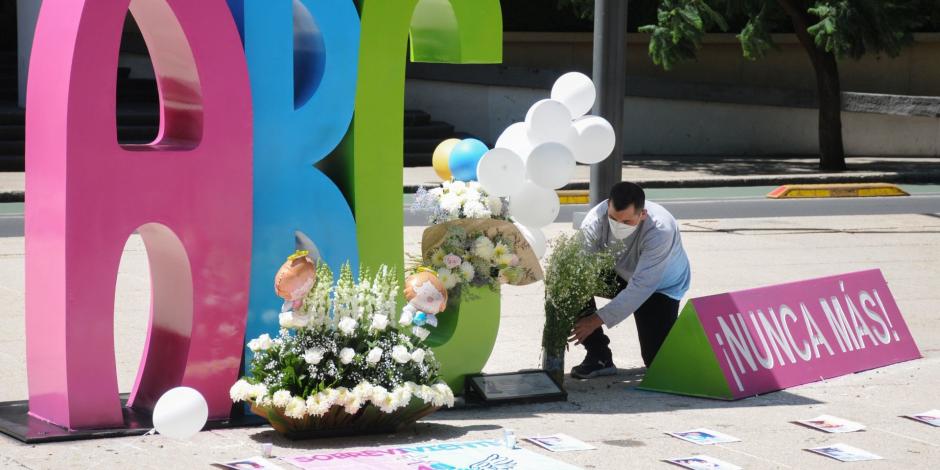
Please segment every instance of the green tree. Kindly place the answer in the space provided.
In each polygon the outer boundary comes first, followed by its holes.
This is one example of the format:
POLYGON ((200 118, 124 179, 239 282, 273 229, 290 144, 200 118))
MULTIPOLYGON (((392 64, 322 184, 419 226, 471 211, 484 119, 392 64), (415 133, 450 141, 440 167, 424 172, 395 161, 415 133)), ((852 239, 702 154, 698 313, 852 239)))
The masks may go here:
MULTIPOLYGON (((841 87, 837 60, 844 58, 858 59, 867 54, 884 54, 896 56, 904 45, 911 41, 913 31, 929 21, 939 2, 934 0, 660 0, 654 24, 643 26, 639 30, 650 34, 649 54, 654 62, 667 70, 684 61, 694 58, 706 33, 717 30, 737 30, 744 58, 757 60, 776 47, 770 32, 792 30, 807 54, 815 73, 819 106, 818 134, 819 138, 820 170, 840 171, 845 169, 841 116, 841 87)), ((559 0, 565 4, 580 5, 583 12, 594 0, 559 0)))

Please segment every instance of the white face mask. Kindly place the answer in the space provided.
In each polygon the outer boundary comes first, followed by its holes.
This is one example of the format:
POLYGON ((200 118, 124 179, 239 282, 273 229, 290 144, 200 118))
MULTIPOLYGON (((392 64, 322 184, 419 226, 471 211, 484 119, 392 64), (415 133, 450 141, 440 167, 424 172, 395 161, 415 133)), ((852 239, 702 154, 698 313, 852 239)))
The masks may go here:
POLYGON ((613 220, 608 217, 608 221, 610 226, 611 233, 613 237, 619 240, 622 240, 630 236, 637 228, 637 226, 621 223, 613 220))

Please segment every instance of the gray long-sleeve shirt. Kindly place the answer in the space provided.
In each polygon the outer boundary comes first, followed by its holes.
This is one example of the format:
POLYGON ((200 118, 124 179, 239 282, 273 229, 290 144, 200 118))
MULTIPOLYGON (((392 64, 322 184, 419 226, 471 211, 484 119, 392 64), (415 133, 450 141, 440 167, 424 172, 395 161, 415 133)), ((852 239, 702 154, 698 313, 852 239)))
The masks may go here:
POLYGON ((677 300, 681 299, 689 287, 691 275, 689 262, 681 241, 681 237, 676 220, 664 207, 650 201, 646 202, 647 217, 639 225, 633 234, 623 240, 618 240, 612 236, 608 220, 608 202, 604 201, 592 209, 585 217, 580 229, 585 238, 586 248, 592 253, 609 247, 616 253, 615 270, 619 276, 628 282, 627 287, 596 313, 608 327, 613 327, 628 317, 653 294, 658 292, 677 300))

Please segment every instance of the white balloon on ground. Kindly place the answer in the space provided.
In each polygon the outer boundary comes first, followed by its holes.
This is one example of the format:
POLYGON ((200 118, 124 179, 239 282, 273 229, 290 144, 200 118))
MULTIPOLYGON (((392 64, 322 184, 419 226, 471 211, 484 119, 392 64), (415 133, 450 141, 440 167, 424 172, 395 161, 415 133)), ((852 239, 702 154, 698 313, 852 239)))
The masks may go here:
POLYGON ((522 186, 521 190, 512 195, 509 202, 510 215, 518 222, 529 227, 539 228, 551 224, 558 215, 560 208, 560 201, 555 191, 540 186, 530 181, 526 181, 522 186))
POLYGON ((571 150, 563 144, 551 142, 538 145, 534 148, 525 164, 526 176, 529 180, 544 188, 558 189, 566 185, 574 174, 576 162, 571 150))
POLYGON ((183 440, 190 438, 200 431, 206 424, 208 417, 208 407, 205 398, 195 389, 188 387, 176 387, 164 393, 157 402, 154 408, 152 417, 154 429, 161 434, 173 438, 183 440))
POLYGON ((565 105, 558 101, 550 99, 544 99, 535 103, 529 110, 525 119, 526 130, 529 140, 535 145, 545 142, 556 141, 567 134, 567 130, 571 125, 571 113, 565 105))
POLYGON ((526 126, 524 122, 519 122, 511 125, 505 129, 494 144, 494 148, 503 148, 511 150, 519 156, 524 163, 533 147, 533 145, 528 136, 526 130, 526 126))
POLYGON ((532 249, 537 258, 543 258, 547 249, 547 243, 546 238, 541 229, 537 228, 527 227, 517 222, 513 223, 523 236, 532 249))
POLYGON ((551 99, 556 100, 564 104, 569 110, 572 118, 577 118, 583 116, 591 110, 594 104, 596 97, 596 91, 595 86, 591 79, 584 74, 577 72, 569 72, 559 77, 554 84, 551 91, 551 99))
POLYGON ((577 132, 566 144, 572 152, 576 161, 585 164, 594 164, 603 161, 610 155, 614 148, 616 140, 616 134, 612 126, 606 119, 596 116, 585 116, 574 121, 573 126, 577 132))
POLYGON ((521 158, 513 151, 509 149, 496 147, 486 152, 478 163, 477 170, 477 179, 484 190, 490 195, 500 197, 509 196, 520 188, 525 178, 526 167, 521 158))

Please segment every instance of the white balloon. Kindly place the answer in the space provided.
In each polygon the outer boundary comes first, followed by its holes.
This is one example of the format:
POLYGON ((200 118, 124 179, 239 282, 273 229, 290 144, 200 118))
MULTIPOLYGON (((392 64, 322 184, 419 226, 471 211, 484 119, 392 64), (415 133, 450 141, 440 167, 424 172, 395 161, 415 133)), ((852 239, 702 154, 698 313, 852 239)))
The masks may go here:
POLYGON ((526 131, 526 126, 524 122, 519 122, 511 125, 505 129, 495 143, 494 148, 503 148, 511 150, 517 154, 524 162, 533 148, 533 144, 530 141, 526 131))
POLYGON ((586 116, 573 121, 573 127, 577 130, 576 135, 571 137, 566 143, 573 154, 576 161, 585 164, 594 164, 603 161, 610 155, 614 148, 616 140, 616 134, 612 126, 606 119, 596 116, 586 116))
POLYGON ((553 190, 542 187, 530 181, 526 181, 522 186, 521 190, 510 197, 510 215, 521 224, 531 227, 542 227, 554 222, 560 210, 560 202, 558 196, 553 190))
POLYGON ((558 101, 550 99, 544 99, 535 103, 528 111, 525 121, 526 129, 529 140, 535 145, 546 142, 557 141, 562 138, 568 133, 567 129, 571 126, 571 113, 565 105, 558 101))
POLYGON ((541 229, 528 227, 516 222, 514 224, 529 244, 537 258, 542 259, 546 253, 547 245, 546 237, 541 229))
POLYGON ((208 416, 208 408, 206 400, 197 390, 187 387, 177 387, 168 391, 161 396, 153 410, 153 425, 157 432, 172 438, 183 440, 190 438, 197 433, 205 426, 208 416))
POLYGON ((498 147, 487 151, 480 160, 477 167, 477 177, 480 184, 485 191, 492 196, 502 197, 509 196, 520 188, 525 178, 526 168, 521 158, 512 150, 498 147))
POLYGON ((550 142, 539 145, 534 148, 525 164, 527 178, 543 188, 558 189, 566 185, 574 174, 576 162, 571 150, 566 146, 559 143, 550 142))
POLYGON ((595 85, 589 77, 579 72, 569 72, 558 78, 552 88, 551 93, 551 98, 564 104, 569 110, 572 117, 577 118, 582 116, 589 112, 593 106, 596 98, 596 92, 595 85))

